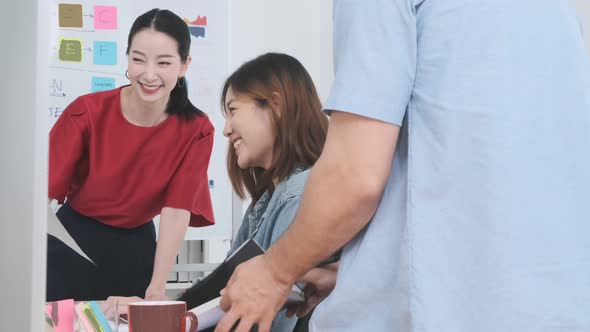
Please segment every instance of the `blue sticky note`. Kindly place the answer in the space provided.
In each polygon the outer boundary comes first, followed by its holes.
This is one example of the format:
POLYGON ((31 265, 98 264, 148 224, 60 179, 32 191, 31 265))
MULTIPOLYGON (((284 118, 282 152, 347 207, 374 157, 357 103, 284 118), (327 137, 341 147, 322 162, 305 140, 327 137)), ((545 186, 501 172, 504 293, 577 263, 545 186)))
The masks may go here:
POLYGON ((99 65, 117 65, 117 42, 98 41, 94 41, 93 56, 94 60, 94 64, 99 65))
POLYGON ((92 92, 96 92, 114 89, 115 87, 115 79, 113 78, 103 77, 99 77, 93 76, 92 79, 92 92))
POLYGON ((94 316, 94 317, 98 323, 99 323, 101 328, 100 331, 108 332, 112 332, 112 331, 104 314, 98 305, 95 301, 92 301, 88 303, 91 309, 91 311, 94 316))

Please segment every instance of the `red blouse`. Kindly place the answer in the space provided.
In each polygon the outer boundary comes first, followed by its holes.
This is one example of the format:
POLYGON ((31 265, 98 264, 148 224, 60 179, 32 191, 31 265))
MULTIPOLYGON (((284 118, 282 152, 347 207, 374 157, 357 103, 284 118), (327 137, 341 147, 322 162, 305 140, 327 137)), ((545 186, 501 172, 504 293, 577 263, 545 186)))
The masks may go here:
POLYGON ((64 111, 50 132, 49 163, 49 197, 63 203, 66 197, 72 208, 83 214, 115 227, 133 228, 144 224, 160 213, 163 207, 184 209, 191 212, 190 225, 195 227, 211 225, 214 221, 207 176, 207 170, 213 145, 214 129, 207 116, 197 117, 190 121, 183 120, 175 115, 152 127, 141 127, 130 123, 124 118, 121 107, 121 88, 89 94, 77 98, 64 111))

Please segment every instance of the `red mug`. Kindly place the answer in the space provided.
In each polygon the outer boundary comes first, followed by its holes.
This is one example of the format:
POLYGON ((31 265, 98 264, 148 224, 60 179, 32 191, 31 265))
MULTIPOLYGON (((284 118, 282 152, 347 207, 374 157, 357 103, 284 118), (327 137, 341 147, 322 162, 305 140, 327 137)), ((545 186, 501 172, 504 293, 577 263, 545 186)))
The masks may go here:
POLYGON ((193 313, 186 310, 186 303, 183 301, 144 301, 140 302, 133 302, 128 305, 128 320, 130 332, 186 332, 186 318, 190 319, 190 332, 196 332, 198 324, 197 316, 193 313))

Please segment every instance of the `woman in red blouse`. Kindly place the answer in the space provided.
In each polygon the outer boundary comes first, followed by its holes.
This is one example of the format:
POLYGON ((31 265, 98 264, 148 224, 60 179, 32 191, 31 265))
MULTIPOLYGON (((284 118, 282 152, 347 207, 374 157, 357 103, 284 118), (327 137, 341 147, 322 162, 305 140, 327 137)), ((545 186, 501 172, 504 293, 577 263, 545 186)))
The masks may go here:
POLYGON ((191 59, 189 55, 190 37, 186 23, 171 11, 154 9, 138 17, 132 26, 128 39, 128 78, 132 84, 112 90, 84 95, 72 101, 50 132, 49 179, 49 198, 63 204, 56 214, 61 223, 92 262, 84 259, 55 237, 48 237, 47 301, 67 298, 101 300, 111 295, 140 296, 154 300, 165 298, 165 285, 188 226, 205 226, 214 223, 208 186, 207 170, 212 148, 214 129, 207 116, 189 102, 184 76, 191 59), (159 237, 156 245, 153 218, 160 213, 159 237))

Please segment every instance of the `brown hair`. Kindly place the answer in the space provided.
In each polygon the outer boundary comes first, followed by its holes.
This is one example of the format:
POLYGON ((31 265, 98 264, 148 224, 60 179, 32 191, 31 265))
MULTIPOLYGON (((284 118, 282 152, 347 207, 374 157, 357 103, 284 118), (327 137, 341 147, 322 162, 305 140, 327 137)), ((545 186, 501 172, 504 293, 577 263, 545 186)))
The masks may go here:
POLYGON ((259 167, 244 169, 239 168, 235 151, 229 142, 227 157, 227 171, 234 190, 241 199, 245 197, 245 190, 251 195, 254 204, 266 190, 274 191, 273 178, 282 181, 290 175, 297 166, 312 167, 321 154, 326 137, 328 122, 327 116, 322 113, 320 99, 310 76, 301 63, 293 57, 285 54, 267 53, 245 63, 227 79, 222 90, 221 101, 223 112, 227 113, 225 106, 227 92, 230 87, 234 93, 247 95, 261 106, 271 106, 276 127, 276 134, 273 151, 273 162, 271 168, 267 170, 259 167))

